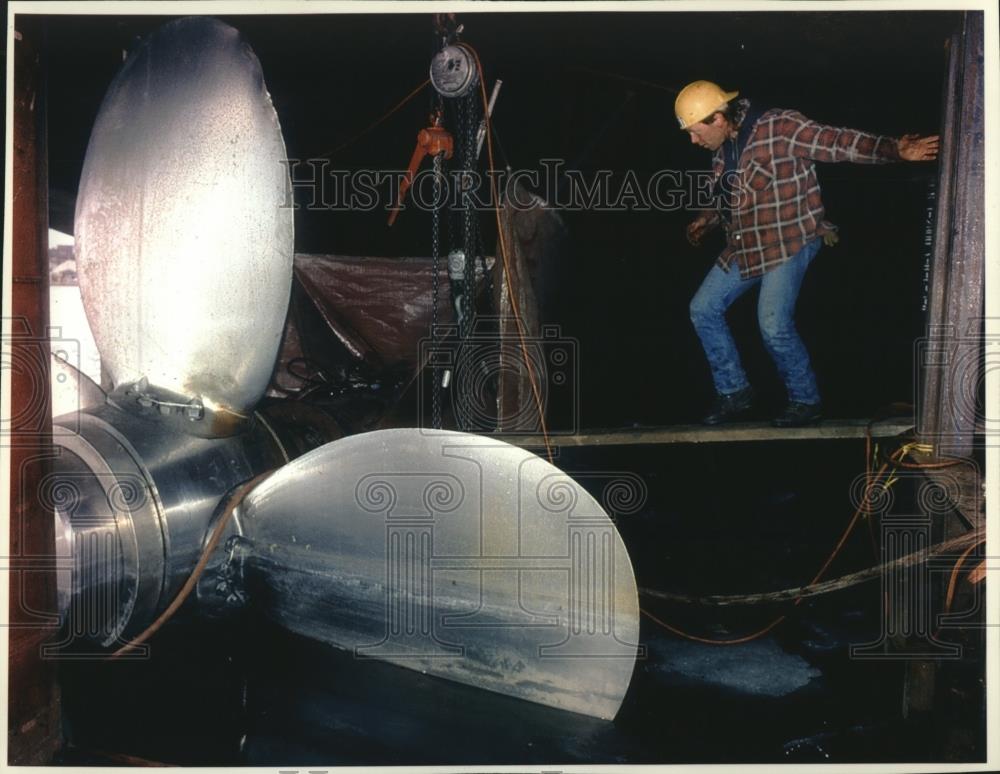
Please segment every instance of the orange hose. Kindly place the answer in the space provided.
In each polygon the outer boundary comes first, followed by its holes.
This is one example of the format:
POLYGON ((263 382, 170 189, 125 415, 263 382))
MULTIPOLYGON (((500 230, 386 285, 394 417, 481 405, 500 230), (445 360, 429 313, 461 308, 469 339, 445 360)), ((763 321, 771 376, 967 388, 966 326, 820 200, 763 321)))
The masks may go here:
MULTIPOLYGON (((640 609, 643 614, 665 629, 686 639, 706 644, 721 645, 731 645, 745 643, 763 636, 785 620, 786 615, 779 616, 761 629, 751 634, 728 640, 719 640, 703 638, 685 632, 664 622, 645 610, 640 609)), ((890 465, 887 461, 880 469, 866 489, 859 505, 832 552, 807 586, 811 586, 818 582, 832 563, 843 547, 865 508, 868 501, 868 493, 890 465)), ((798 606, 804 597, 798 597, 793 600, 793 605, 798 606)))
POLYGON ((665 629, 685 639, 705 644, 724 646, 740 644, 754 640, 764 635, 785 620, 786 616, 782 615, 760 630, 751 634, 733 639, 725 640, 703 638, 698 636, 687 633, 668 624, 641 607, 640 612, 665 629))
POLYGON ((177 611, 195 588, 198 581, 205 569, 234 511, 251 489, 274 472, 273 470, 261 474, 239 486, 229 499, 224 511, 212 533, 206 547, 193 571, 173 601, 164 612, 138 636, 115 651, 106 658, 115 660, 141 645, 160 629, 177 611))
POLYGON ((951 571, 947 588, 943 614, 947 615, 950 611, 956 589, 959 572, 962 566, 970 554, 985 541, 985 536, 982 540, 971 546, 962 553, 951 571))

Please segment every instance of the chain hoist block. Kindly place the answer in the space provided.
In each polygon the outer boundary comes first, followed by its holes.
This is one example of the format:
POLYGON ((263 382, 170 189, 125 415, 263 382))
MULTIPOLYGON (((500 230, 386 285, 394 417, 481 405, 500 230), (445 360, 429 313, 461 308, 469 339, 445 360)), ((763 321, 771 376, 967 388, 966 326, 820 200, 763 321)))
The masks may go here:
POLYGON ((431 61, 430 70, 430 79, 433 86, 440 95, 449 98, 458 98, 466 96, 474 89, 478 82, 476 63, 471 51, 465 46, 461 44, 445 46, 431 61))

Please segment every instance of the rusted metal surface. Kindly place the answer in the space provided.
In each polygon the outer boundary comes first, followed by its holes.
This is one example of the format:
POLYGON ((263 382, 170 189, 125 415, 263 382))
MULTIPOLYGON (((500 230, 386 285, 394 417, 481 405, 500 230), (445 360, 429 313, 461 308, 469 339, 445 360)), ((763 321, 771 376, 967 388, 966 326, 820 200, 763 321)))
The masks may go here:
POLYGON ((984 339, 983 320, 984 250, 984 188, 983 13, 967 12, 961 29, 949 41, 948 73, 943 100, 942 152, 940 157, 935 237, 928 316, 928 334, 920 365, 922 369, 919 429, 924 440, 934 445, 939 456, 968 456, 972 452, 977 418, 976 393, 980 385, 984 339))
POLYGON ((495 306, 498 311, 500 340, 498 372, 498 430, 505 432, 530 432, 542 430, 538 401, 544 408, 547 385, 545 358, 531 355, 533 344, 539 341, 552 299, 552 291, 558 275, 559 263, 566 234, 562 221, 555 210, 520 186, 515 186, 508 194, 501 218, 506 259, 501 261, 501 244, 497 248, 499 266, 495 286, 495 306), (529 374, 528 362, 533 367, 529 374))
POLYGON ((12 322, 11 339, 4 344, 11 357, 11 419, 0 442, 11 445, 11 466, 7 474, 11 483, 9 576, 10 580, 8 740, 8 765, 46 764, 52 760, 61 740, 59 695, 54 662, 42 660, 39 649, 56 631, 56 576, 50 562, 55 553, 54 513, 39 501, 40 484, 51 463, 48 320, 47 183, 43 77, 41 73, 42 24, 36 17, 16 17, 14 45, 13 209, 12 322))

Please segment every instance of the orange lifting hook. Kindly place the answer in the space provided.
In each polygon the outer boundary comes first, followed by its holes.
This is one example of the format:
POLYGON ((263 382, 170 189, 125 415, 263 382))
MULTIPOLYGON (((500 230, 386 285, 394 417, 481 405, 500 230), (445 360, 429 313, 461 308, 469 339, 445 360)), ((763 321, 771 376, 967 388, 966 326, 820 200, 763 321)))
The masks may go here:
POLYGON ((406 194, 413 181, 414 176, 425 155, 436 156, 443 153, 446 160, 452 158, 454 145, 452 135, 441 126, 442 115, 440 109, 430 116, 431 125, 418 133, 416 146, 412 155, 406 176, 400 183, 397 202, 388 218, 388 225, 392 226, 398 214, 406 194))

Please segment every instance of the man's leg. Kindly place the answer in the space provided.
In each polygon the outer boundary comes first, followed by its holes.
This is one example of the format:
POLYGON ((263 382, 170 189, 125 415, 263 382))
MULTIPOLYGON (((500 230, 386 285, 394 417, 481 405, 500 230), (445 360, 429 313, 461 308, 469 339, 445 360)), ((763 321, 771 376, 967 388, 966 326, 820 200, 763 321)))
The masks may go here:
POLYGON ((690 304, 690 316, 706 355, 719 401, 714 411, 704 418, 706 423, 713 424, 726 420, 743 408, 748 407, 751 396, 749 382, 743 369, 737 349, 725 317, 726 311, 735 300, 759 283, 759 279, 743 280, 735 266, 727 272, 714 264, 690 304), (737 396, 738 405, 727 406, 726 399, 737 396))
POLYGON ((793 258, 763 276, 758 307, 759 325, 764 342, 786 386, 790 409, 796 406, 816 407, 810 411, 795 409, 802 415, 797 422, 795 416, 780 424, 798 424, 819 419, 820 396, 808 353, 796 329, 794 321, 795 306, 804 276, 822 243, 818 238, 802 248, 793 258))

